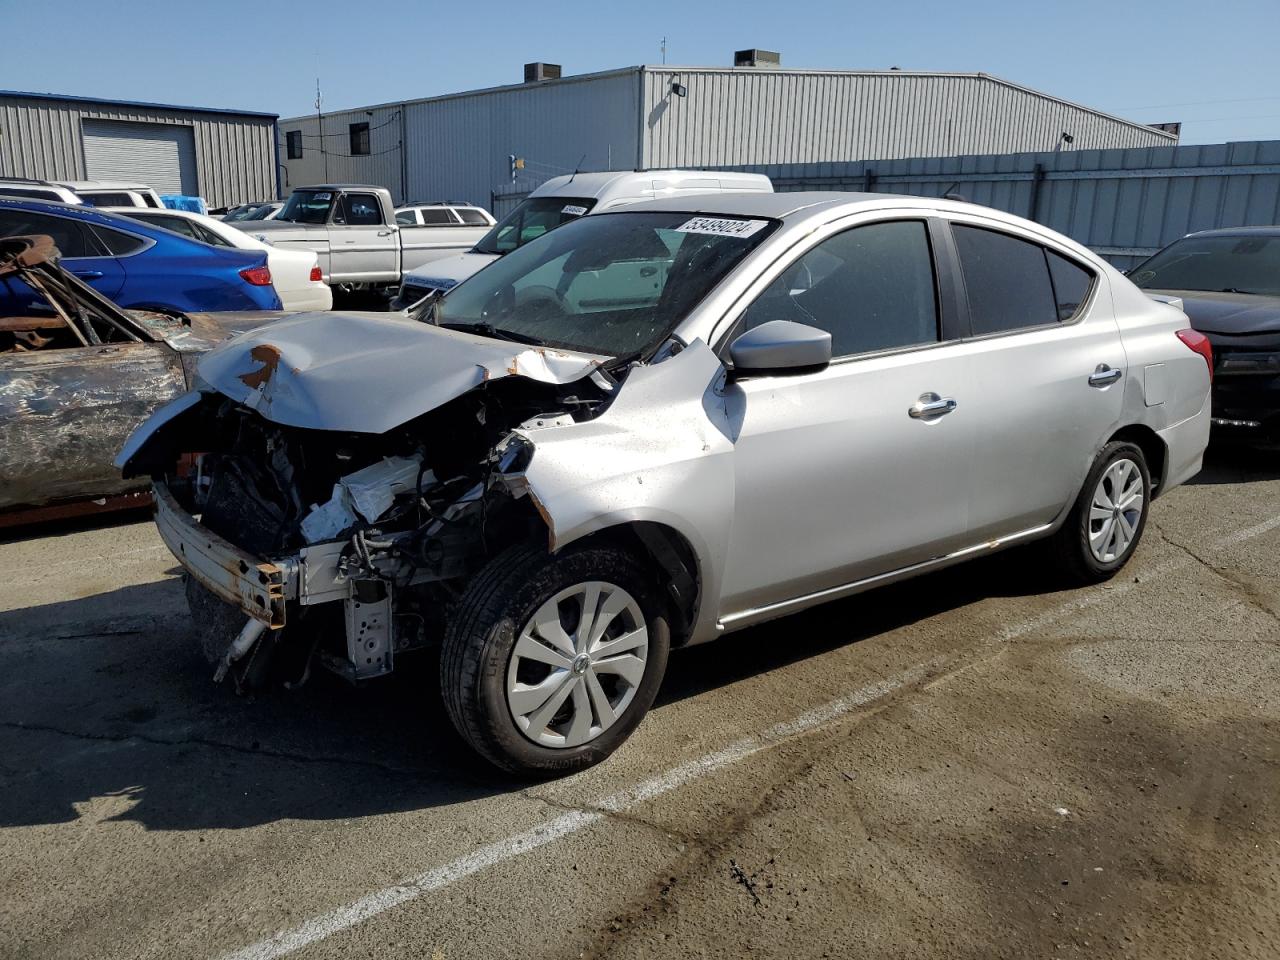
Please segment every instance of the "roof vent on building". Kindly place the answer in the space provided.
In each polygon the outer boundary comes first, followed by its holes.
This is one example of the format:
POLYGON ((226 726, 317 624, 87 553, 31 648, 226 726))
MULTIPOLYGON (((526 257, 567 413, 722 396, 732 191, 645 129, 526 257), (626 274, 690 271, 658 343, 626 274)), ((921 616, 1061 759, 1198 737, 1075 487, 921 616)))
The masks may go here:
POLYGON ((560 79, 562 70, 561 65, 541 62, 534 62, 524 64, 524 83, 535 83, 549 80, 560 79))
POLYGON ((734 67, 769 68, 779 68, 781 60, 781 53, 755 48, 736 51, 734 55, 734 67))

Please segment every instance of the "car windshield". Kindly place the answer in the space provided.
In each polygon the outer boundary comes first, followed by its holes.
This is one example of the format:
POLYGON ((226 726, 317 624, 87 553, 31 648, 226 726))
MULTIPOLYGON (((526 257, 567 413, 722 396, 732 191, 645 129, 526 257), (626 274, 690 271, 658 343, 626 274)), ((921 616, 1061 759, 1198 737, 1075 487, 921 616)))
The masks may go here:
POLYGON ((568 222, 578 219, 592 209, 596 202, 593 198, 557 197, 527 198, 509 214, 497 223, 474 247, 474 252, 490 254, 506 254, 532 240, 568 222))
POLYGON ((501 338, 540 343, 620 358, 642 356, 663 342, 678 323, 777 225, 773 220, 669 212, 633 213, 586 216, 516 250, 468 279, 436 303, 433 312, 440 326, 466 329, 501 338))
POLYGON ((309 224, 322 224, 327 222, 330 209, 333 203, 335 195, 332 191, 297 190, 292 193, 275 219, 290 222, 309 224))
POLYGON ((267 205, 244 205, 233 210, 224 217, 224 221, 229 222, 236 222, 254 219, 258 218, 259 213, 265 209, 269 209, 267 205))
POLYGON ((1189 237, 1175 242, 1133 270, 1129 276, 1140 287, 1146 289, 1227 292, 1280 296, 1280 236, 1236 236, 1189 237))

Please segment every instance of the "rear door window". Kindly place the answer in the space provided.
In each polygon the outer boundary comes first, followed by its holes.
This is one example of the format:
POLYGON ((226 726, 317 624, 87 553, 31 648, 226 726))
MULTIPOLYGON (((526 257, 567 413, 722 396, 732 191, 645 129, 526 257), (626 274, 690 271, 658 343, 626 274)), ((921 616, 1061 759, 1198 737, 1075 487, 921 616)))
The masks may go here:
POLYGON ((422 208, 420 211, 424 225, 433 226, 446 226, 457 225, 450 211, 446 208, 422 208))
POLYGON ((1060 316, 1044 248, 1037 244, 990 229, 954 224, 952 228, 967 294, 972 332, 975 336, 1001 333, 1058 323, 1060 316))
POLYGON ((68 258, 103 256, 103 250, 98 247, 92 233, 80 222, 73 219, 19 210, 0 210, 0 236, 37 235, 43 234, 51 237, 62 256, 68 258))

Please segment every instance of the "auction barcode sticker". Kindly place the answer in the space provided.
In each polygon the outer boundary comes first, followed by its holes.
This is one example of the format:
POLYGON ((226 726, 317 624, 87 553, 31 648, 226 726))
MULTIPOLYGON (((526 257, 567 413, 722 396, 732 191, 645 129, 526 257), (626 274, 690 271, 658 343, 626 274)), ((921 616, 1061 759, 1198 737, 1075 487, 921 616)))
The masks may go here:
POLYGON ((677 232, 739 237, 743 238, 751 236, 767 225, 767 220, 749 220, 703 217, 695 217, 675 229, 677 232))

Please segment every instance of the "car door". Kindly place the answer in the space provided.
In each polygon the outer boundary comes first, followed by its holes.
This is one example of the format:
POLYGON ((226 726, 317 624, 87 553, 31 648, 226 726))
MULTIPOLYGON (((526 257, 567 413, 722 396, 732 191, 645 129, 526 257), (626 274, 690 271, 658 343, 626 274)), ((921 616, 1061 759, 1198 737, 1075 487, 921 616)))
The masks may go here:
POLYGON ((342 194, 334 205, 330 227, 330 273, 345 281, 358 282, 391 282, 400 280, 399 261, 399 240, 396 227, 384 223, 379 198, 373 193, 350 192, 342 194))
POLYGON ((966 541, 967 450, 972 436, 966 407, 964 346, 956 339, 951 278, 937 273, 932 253, 934 228, 926 219, 910 218, 867 223, 827 236, 792 261, 751 304, 720 345, 722 357, 734 336, 759 323, 781 319, 817 326, 833 334, 833 363, 820 372, 732 380, 726 391, 730 422, 739 424, 734 442, 734 514, 721 601, 721 614, 731 621, 758 609, 946 555, 966 541))
MULTIPOLYGON (((125 274, 120 264, 103 245, 93 227, 75 218, 13 208, 0 209, 0 236, 43 234, 51 236, 62 257, 61 263, 68 270, 109 298, 114 298, 123 286, 125 274)), ((11 316, 24 314, 28 308, 47 313, 51 310, 41 297, 24 282, 14 277, 0 278, 0 313, 11 316)))
POLYGON ((968 515, 974 543, 1011 535, 1052 522, 1074 499, 1095 456, 1120 420, 1127 361, 1105 279, 1085 262, 1030 235, 977 217, 952 220, 951 230, 970 331, 970 383, 965 410, 975 426, 971 459, 972 489, 968 515))
POLYGON ((0 352, 0 382, 23 385, 21 390, 0 390, 0 510, 67 499, 108 496, 140 487, 139 480, 124 481, 111 461, 133 429, 157 408, 185 391, 186 383, 179 355, 164 344, 152 342, 75 346, 55 328, 43 327, 38 333, 51 341, 42 348, 18 352, 0 352))

